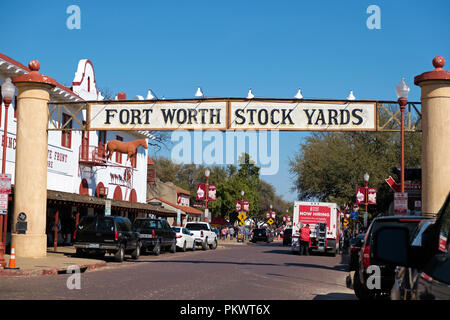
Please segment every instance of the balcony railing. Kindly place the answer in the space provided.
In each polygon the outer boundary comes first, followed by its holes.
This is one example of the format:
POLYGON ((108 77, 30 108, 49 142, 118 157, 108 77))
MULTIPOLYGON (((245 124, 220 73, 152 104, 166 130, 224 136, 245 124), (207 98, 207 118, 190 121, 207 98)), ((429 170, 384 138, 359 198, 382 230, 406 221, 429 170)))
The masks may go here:
POLYGON ((103 146, 92 146, 82 145, 80 146, 79 159, 79 163, 97 165, 106 165, 106 148, 103 146))

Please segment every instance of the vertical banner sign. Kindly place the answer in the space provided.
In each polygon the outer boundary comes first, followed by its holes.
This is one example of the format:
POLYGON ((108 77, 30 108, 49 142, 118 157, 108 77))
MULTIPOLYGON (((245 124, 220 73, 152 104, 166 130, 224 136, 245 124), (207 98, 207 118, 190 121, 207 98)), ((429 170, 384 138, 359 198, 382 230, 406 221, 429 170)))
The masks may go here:
POLYGON ((8 211, 8 196, 11 191, 11 175, 9 174, 0 174, 0 215, 6 215, 8 211))
POLYGON ((408 206, 408 194, 406 193, 395 192, 394 195, 394 213, 399 214, 405 215, 407 214, 408 206))
POLYGON ((368 204, 376 205, 376 188, 368 188, 368 204))
POLYGON ((266 213, 266 219, 269 219, 271 215, 269 211, 267 212, 266 213))
POLYGON ((244 201, 243 206, 243 211, 248 213, 249 211, 249 201, 244 201))
POLYGON ((241 210, 242 208, 241 201, 236 201, 236 212, 239 212, 243 210, 241 210))
POLYGON ((205 190, 206 188, 205 184, 198 184, 197 189, 196 196, 196 200, 200 201, 204 201, 206 198, 206 194, 205 190))
POLYGON ((273 210, 271 213, 271 218, 274 219, 275 219, 276 215, 276 214, 273 210))
POLYGON ((208 185, 208 201, 216 201, 216 186, 215 184, 212 184, 208 185))
POLYGON ((105 200, 105 216, 110 216, 111 214, 111 200, 105 200))
POLYGON ((291 221, 291 217, 289 215, 287 218, 288 223, 289 222, 291 221))
POLYGON ((360 205, 365 204, 365 188, 363 187, 357 187, 356 196, 356 204, 360 205))

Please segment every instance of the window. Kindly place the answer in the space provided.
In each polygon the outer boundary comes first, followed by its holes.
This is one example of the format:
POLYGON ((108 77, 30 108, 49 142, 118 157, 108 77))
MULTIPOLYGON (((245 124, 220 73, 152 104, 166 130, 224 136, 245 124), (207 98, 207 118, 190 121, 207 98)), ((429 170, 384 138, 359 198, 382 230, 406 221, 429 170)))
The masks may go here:
POLYGON ((111 218, 102 217, 98 217, 97 230, 97 232, 114 232, 114 220, 111 218))
MULTIPOLYGON (((116 151, 115 153, 116 155, 116 162, 118 163, 122 163, 122 154, 116 151)), ((123 141, 123 138, 119 136, 116 136, 116 140, 121 141, 123 141)))
POLYGON ((100 147, 106 145, 106 141, 107 131, 97 131, 98 135, 98 146, 100 147))
MULTIPOLYGON (((72 135, 71 131, 62 130, 62 135, 61 146, 68 148, 71 148, 71 135, 72 135)), ((62 123, 61 125, 64 125, 70 118, 70 122, 64 127, 70 129, 72 128, 72 121, 70 116, 64 113, 63 112, 62 123)))
POLYGON ((86 216, 82 218, 78 225, 78 230, 81 231, 95 231, 96 221, 97 220, 96 217, 92 216, 86 216))

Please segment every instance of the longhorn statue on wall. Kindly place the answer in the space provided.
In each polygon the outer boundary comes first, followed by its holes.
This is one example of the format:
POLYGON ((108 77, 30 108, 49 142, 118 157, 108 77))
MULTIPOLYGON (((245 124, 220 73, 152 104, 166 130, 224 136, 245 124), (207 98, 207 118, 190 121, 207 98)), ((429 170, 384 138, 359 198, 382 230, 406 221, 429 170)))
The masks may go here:
POLYGON ((142 146, 146 149, 148 149, 148 147, 146 139, 141 139, 132 141, 127 142, 123 142, 118 140, 112 140, 108 142, 106 147, 108 152, 107 155, 107 159, 111 161, 112 155, 115 151, 116 152, 127 154, 127 161, 131 159, 131 157, 135 156, 138 146, 142 146))

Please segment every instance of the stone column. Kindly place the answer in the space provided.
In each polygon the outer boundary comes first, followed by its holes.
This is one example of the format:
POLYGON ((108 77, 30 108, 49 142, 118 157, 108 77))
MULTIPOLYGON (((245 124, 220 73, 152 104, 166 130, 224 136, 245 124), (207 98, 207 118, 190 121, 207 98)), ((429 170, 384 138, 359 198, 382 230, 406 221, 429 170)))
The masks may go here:
POLYGON ((12 235, 11 242, 15 247, 16 257, 46 257, 47 246, 46 227, 47 181, 48 136, 47 132, 48 120, 48 103, 50 99, 50 90, 57 84, 54 80, 38 73, 40 66, 38 61, 34 60, 29 63, 30 72, 16 77, 12 80, 18 88, 17 124, 14 201, 12 235), (20 212, 26 213, 28 222, 26 234, 18 234, 16 228, 17 218, 20 212))
POLYGON ((414 83, 421 87, 422 117, 422 211, 424 215, 435 216, 443 204, 450 191, 450 72, 443 69, 446 60, 442 57, 438 56, 433 59, 434 70, 429 72, 424 73, 415 77, 414 83))

